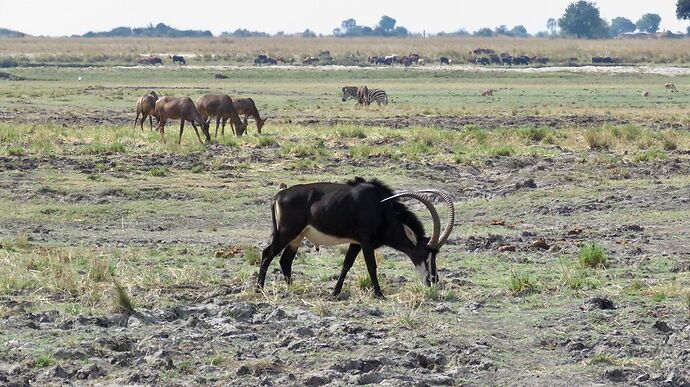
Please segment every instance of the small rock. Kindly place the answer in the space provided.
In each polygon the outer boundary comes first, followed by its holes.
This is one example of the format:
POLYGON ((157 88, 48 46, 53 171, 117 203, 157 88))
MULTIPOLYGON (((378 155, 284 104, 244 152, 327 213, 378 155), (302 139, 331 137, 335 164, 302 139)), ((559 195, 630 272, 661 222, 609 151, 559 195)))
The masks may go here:
POLYGON ((350 297, 350 293, 348 292, 342 292, 336 296, 336 300, 339 301, 345 301, 349 299, 350 297))
POLYGON ((293 330, 294 334, 299 337, 303 338, 310 337, 314 337, 315 335, 314 331, 311 328, 307 327, 300 327, 293 330))
POLYGON ((287 314, 284 310, 280 308, 276 308, 266 317, 266 321, 277 321, 285 319, 287 316, 287 314))
POLYGON ((241 365, 236 372, 236 375, 241 376, 247 375, 250 374, 250 370, 248 366, 244 365, 241 365))
POLYGON ((303 383, 307 386, 319 386, 324 385, 330 382, 330 378, 320 375, 311 375, 306 378, 303 383))
POLYGON ((304 347, 304 343, 305 344, 303 340, 296 340, 291 342, 287 345, 287 349, 291 351, 297 350, 298 349, 304 347))
POLYGON ((86 365, 76 372, 76 378, 81 380, 88 379, 93 379, 101 377, 105 375, 104 370, 100 369, 95 363, 90 365, 86 365))
POLYGON ((643 373, 636 378, 636 382, 640 383, 648 381, 650 379, 650 375, 646 373, 643 373))
POLYGON ((385 378, 381 375, 377 373, 369 373, 361 376, 357 381, 358 385, 376 384, 381 383, 385 378))
POLYGON ((585 303, 586 310, 602 309, 600 310, 612 310, 616 309, 615 304, 610 300, 606 298, 598 297, 588 299, 585 303))
POLYGON ((665 321, 661 320, 657 320, 652 327, 664 333, 668 333, 673 331, 673 330, 665 321))
POLYGON ((51 376, 59 378, 67 379, 71 379, 74 374, 74 372, 67 372, 65 369, 58 365, 54 367, 52 371, 50 372, 51 376))
POLYGON ((546 242, 543 238, 539 238, 539 239, 535 241, 532 243, 532 247, 544 250, 548 250, 550 247, 550 245, 546 243, 546 242))
POLYGON ((438 376, 431 376, 427 378, 420 380, 417 384, 418 387, 435 386, 450 386, 454 384, 455 379, 449 376, 440 375, 438 376))
POLYGON ((237 320, 237 321, 246 322, 248 323, 252 321, 252 317, 256 314, 256 309, 253 305, 247 304, 239 304, 234 306, 229 310, 229 314, 237 320))
POLYGON ((605 378, 613 382, 624 382, 627 378, 630 372, 630 370, 625 368, 614 368, 612 369, 607 369, 604 374, 604 378, 605 378))

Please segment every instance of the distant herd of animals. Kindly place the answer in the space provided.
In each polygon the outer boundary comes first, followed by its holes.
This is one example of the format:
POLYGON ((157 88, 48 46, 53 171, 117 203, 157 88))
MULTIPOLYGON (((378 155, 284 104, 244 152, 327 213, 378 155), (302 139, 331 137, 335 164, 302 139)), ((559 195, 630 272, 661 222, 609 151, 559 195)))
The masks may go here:
MULTIPOLYGON (((484 48, 477 48, 470 51, 468 63, 487 66, 492 65, 514 66, 545 65, 552 63, 550 58, 542 56, 514 55, 507 52, 497 53, 492 49, 484 48)), ((399 55, 395 54, 376 56, 368 56, 367 60, 369 64, 377 66, 383 65, 387 66, 400 65, 407 67, 414 65, 422 66, 433 61, 422 58, 419 54, 412 53, 407 55, 399 55)), ((266 54, 260 54, 255 57, 253 64, 258 66, 294 64, 298 62, 293 57, 288 58, 281 56, 272 57, 266 54)), ((329 51, 321 51, 318 56, 309 56, 302 58, 299 62, 304 65, 332 64, 334 60, 329 51)), ((619 64, 623 62, 621 57, 601 56, 594 56, 590 58, 592 64, 619 64)), ((149 56, 138 59, 137 63, 141 65, 163 65, 163 58, 156 56, 149 56)), ((173 64, 187 65, 186 59, 180 55, 170 55, 169 58, 173 64)), ((453 59, 447 56, 441 56, 436 61, 442 66, 450 66, 454 63, 453 59)), ((565 58, 563 63, 569 65, 579 65, 579 59, 575 57, 565 58)), ((359 60, 355 55, 349 55, 352 63, 358 64, 359 60)))
POLYGON ((237 136, 243 135, 248 125, 248 117, 252 117, 256 121, 257 132, 261 133, 262 128, 267 119, 262 119, 252 98, 233 98, 227 95, 203 95, 194 103, 190 97, 184 97, 164 96, 159 98, 156 91, 152 91, 140 97, 136 103, 136 115, 134 123, 134 129, 139 121, 142 132, 144 122, 148 118, 152 130, 153 128, 153 116, 159 121, 156 129, 160 132, 161 140, 165 144, 164 129, 168 119, 180 119, 180 130, 178 142, 180 145, 185 123, 189 122, 193 127, 200 142, 204 143, 196 126, 199 125, 208 143, 210 139, 209 127, 212 118, 216 119, 215 139, 221 126, 221 136, 224 136, 224 129, 229 119, 233 133, 237 136), (239 119, 241 115, 245 116, 243 120, 239 119))

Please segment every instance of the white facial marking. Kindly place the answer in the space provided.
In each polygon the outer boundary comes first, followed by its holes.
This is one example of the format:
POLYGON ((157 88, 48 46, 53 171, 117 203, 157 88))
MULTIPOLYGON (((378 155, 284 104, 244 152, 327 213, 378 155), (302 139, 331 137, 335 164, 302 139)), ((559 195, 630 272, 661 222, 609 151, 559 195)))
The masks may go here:
POLYGON ((423 262, 418 265, 416 265, 416 270, 420 278, 422 285, 426 285, 426 279, 428 278, 429 272, 429 271, 427 267, 426 262, 423 262))

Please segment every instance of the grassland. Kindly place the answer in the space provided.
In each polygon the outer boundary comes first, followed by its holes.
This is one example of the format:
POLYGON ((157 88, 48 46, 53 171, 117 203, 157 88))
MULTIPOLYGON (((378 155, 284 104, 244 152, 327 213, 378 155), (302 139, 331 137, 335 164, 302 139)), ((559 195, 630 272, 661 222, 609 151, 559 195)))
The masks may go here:
POLYGON ((260 53, 299 60, 308 56, 317 56, 320 52, 329 51, 337 64, 364 63, 369 55, 407 54, 414 51, 431 63, 435 63, 440 56, 451 57, 457 64, 466 63, 471 56, 470 51, 478 47, 491 48, 499 52, 509 52, 515 55, 546 56, 556 63, 566 63, 571 58, 577 58, 580 63, 590 63, 592 56, 609 56, 622 58, 625 64, 670 64, 683 65, 690 61, 690 40, 578 40, 568 39, 445 37, 423 38, 364 38, 358 39, 285 37, 281 38, 260 38, 168 39, 82 38, 0 38, 0 58, 11 58, 23 63, 132 64, 142 55, 154 54, 159 55, 182 54, 191 58, 191 64, 249 64, 260 53))
MULTIPOLYGON (((0 81, 0 339, 0 383, 157 384, 351 384, 381 381, 397 385, 466 385, 489 384, 556 385, 627 383, 678 384, 688 381, 686 365, 690 304, 690 212, 690 136, 687 118, 689 78, 648 74, 496 73, 402 69, 342 71, 304 69, 104 68, 20 68, 8 70, 25 81, 0 81), (431 288, 420 287, 408 259, 387 248, 378 252, 385 301, 372 298, 364 265, 358 260, 346 283, 347 300, 335 301, 329 296, 344 255, 343 247, 315 249, 306 243, 295 263, 294 284, 287 287, 274 263, 264 293, 253 289, 260 252, 270 236, 269 204, 279 185, 323 180, 341 181, 356 175, 380 178, 396 188, 444 188, 456 198, 457 226, 439 257, 441 285, 431 288), (221 138, 205 147, 187 130, 181 146, 174 144, 175 125, 170 125, 165 146, 156 132, 132 130, 134 100, 149 89, 194 97, 211 91, 253 97, 268 121, 260 137, 250 122, 250 136, 221 138), (340 86, 365 83, 387 89, 392 104, 364 109, 340 101, 340 86), (499 89, 493 99, 478 96, 486 87, 499 89), (662 86, 670 80, 682 91, 670 94, 662 86), (217 71, 230 78, 215 81, 217 71)), ((89 53, 88 41, 74 51, 89 53)), ((142 43, 124 41, 136 48, 143 51, 142 43)), ((428 224, 423 208, 414 208, 428 224)))

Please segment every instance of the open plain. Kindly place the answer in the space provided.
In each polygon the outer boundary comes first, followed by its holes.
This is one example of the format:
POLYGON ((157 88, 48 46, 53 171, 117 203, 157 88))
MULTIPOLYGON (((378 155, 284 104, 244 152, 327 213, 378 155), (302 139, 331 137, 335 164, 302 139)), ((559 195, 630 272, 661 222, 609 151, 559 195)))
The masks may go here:
MULTIPOLYGON (((0 95, 0 385, 293 385, 584 385, 624 383, 628 385, 688 385, 690 356, 690 75, 680 66, 657 72, 629 66, 634 71, 515 71, 483 71, 478 67, 265 67, 189 59, 189 65, 132 66, 115 58, 95 66, 42 65, 1 69, 0 95), (442 188, 454 196, 457 214, 455 229, 437 258, 441 283, 428 289, 420 285, 410 260, 389 248, 376 251, 385 300, 374 299, 361 256, 345 281, 345 296, 337 301, 330 296, 342 264, 345 247, 315 249, 306 242, 295 262, 292 285, 286 286, 275 260, 262 293, 254 288, 262 249, 271 241, 270 202, 281 184, 346 180, 356 176, 381 179, 396 189, 442 188), (191 96, 214 93, 253 98, 266 122, 260 136, 252 119, 244 137, 234 137, 229 130, 210 145, 200 145, 190 126, 177 146, 177 123, 167 125, 167 145, 147 125, 133 129, 135 101, 151 89, 162 95, 191 96), (365 108, 341 100, 341 87, 362 84, 385 89, 391 103, 365 108), (679 92, 663 88, 671 81, 679 92), (479 95, 494 88, 493 97, 479 95)), ((34 52, 13 40, 3 46, 17 56, 50 55, 41 39, 33 41, 34 52)), ((620 53, 644 51, 636 42, 605 41, 590 43, 620 53)), ((77 39, 63 47, 77 57, 101 53, 77 39)), ((144 47, 132 41, 121 52, 168 52, 174 48, 144 47)), ((646 65, 676 66, 684 60, 680 53, 667 62, 651 60, 646 65)), ((194 40, 181 40, 176 52, 194 52, 194 40)), ((337 48, 344 53, 383 45, 364 41, 362 47, 337 48)), ((675 51, 664 44, 651 57, 660 58, 675 51)), ((410 205, 430 226, 423 206, 410 205)), ((310 40, 316 51, 332 41, 310 40)), ((209 56, 215 43, 199 39, 209 56)), ((405 51, 405 40, 392 40, 396 48, 405 51)), ((579 46, 582 57, 597 54, 579 46)), ((112 40, 89 40, 110 47, 112 40)))

